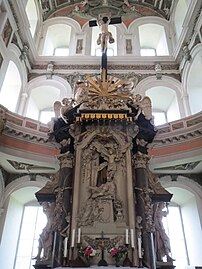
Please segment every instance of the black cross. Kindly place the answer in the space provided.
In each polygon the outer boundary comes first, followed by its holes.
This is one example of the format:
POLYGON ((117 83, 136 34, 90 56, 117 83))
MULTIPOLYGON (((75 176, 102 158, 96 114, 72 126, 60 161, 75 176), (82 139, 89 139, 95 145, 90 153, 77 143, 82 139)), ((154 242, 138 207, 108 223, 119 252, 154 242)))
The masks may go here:
POLYGON ((96 240, 99 240, 98 245, 100 246, 101 250, 101 259, 98 263, 98 266, 108 266, 108 264, 104 258, 104 252, 105 246, 105 242, 109 240, 111 238, 108 238, 104 237, 104 233, 102 230, 101 235, 101 237, 100 238, 96 238, 96 240))
MULTIPOLYGON (((107 48, 103 51, 102 52, 101 69, 101 81, 104 77, 104 73, 105 75, 105 80, 107 80, 107 48)), ((121 17, 113 18, 111 18, 111 19, 107 16, 103 16, 102 19, 103 23, 106 24, 109 22, 109 24, 118 24, 122 22, 122 21, 121 17), (110 23, 109 21, 110 20, 110 23)), ((92 27, 98 26, 97 21, 98 20, 91 20, 93 21, 89 21, 89 26, 92 27)))

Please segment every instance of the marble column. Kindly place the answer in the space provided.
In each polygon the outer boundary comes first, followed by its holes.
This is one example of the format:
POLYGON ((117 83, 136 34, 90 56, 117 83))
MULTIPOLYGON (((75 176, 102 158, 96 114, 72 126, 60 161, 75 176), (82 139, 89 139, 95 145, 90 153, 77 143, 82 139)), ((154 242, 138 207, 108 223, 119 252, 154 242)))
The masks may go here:
POLYGON ((153 233, 154 229, 153 220, 153 208, 152 202, 150 196, 150 191, 148 185, 148 180, 145 172, 147 168, 147 164, 149 159, 148 155, 138 152, 134 155, 133 172, 134 176, 135 174, 134 181, 134 186, 136 198, 136 217, 139 216, 142 218, 142 247, 144 251, 142 260, 144 266, 152 269, 156 268, 155 262, 155 258, 153 240, 153 233))
POLYGON ((64 241, 65 238, 69 238, 67 242, 69 246, 70 230, 70 219, 72 208, 72 195, 73 173, 73 155, 68 152, 58 156, 60 163, 59 180, 57 193, 56 197, 55 220, 55 230, 57 234, 55 245, 55 259, 54 263, 58 266, 63 265, 64 241))

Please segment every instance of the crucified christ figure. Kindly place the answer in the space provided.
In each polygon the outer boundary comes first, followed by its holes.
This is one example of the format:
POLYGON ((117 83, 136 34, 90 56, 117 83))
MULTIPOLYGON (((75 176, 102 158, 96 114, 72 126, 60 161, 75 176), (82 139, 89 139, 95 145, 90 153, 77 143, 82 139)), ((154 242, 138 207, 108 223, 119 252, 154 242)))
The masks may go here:
POLYGON ((113 37, 111 32, 109 32, 108 27, 108 26, 110 22, 110 21, 109 17, 105 16, 98 20, 99 27, 100 25, 101 27, 102 32, 100 33, 98 38, 97 40, 97 44, 100 45, 101 45, 101 49, 102 53, 106 53, 107 49, 107 43, 109 40, 109 43, 114 43, 115 41, 113 37))

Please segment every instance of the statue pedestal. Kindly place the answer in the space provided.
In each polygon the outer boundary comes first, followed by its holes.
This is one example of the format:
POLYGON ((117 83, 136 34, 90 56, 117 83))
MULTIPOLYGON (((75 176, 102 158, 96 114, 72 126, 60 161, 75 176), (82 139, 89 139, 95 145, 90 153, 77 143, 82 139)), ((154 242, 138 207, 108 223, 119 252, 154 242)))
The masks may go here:
POLYGON ((52 269, 51 264, 36 264, 32 266, 36 269, 48 269, 49 268, 50 269, 51 267, 52 269))
POLYGON ((157 261, 156 264, 156 268, 159 269, 174 269, 175 268, 175 264, 174 266, 172 262, 163 262, 157 261))

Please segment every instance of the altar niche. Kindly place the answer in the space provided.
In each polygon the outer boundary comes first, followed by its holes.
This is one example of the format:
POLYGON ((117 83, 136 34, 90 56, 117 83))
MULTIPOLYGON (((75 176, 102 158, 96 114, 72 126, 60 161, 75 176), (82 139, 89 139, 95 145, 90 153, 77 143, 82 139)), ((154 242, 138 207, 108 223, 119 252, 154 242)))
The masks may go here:
MULTIPOLYGON (((82 140, 77 137, 76 141, 82 141, 77 143, 76 150, 75 175, 74 181, 72 219, 72 229, 81 228, 82 232, 82 239, 87 237, 93 239, 100 237, 101 232, 104 231, 105 235, 111 240, 118 236, 120 245, 124 245, 126 240, 125 235, 126 229, 135 228, 134 203, 131 164, 131 153, 132 137, 128 136, 126 127, 125 132, 116 126, 92 126, 85 128, 88 130, 82 140)), ((114 261, 111 261, 106 259, 109 264, 114 261)), ((88 240, 84 244, 89 244, 88 240)))

